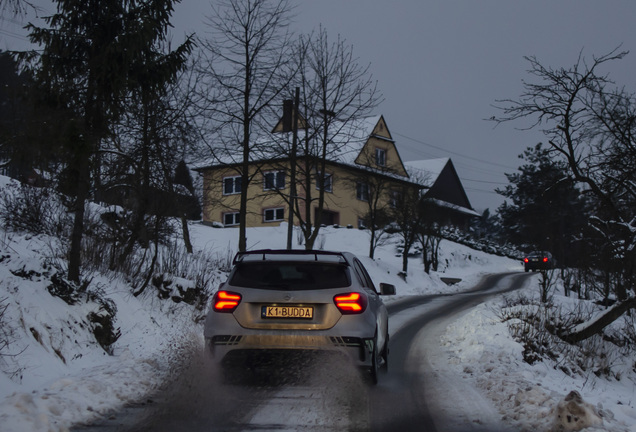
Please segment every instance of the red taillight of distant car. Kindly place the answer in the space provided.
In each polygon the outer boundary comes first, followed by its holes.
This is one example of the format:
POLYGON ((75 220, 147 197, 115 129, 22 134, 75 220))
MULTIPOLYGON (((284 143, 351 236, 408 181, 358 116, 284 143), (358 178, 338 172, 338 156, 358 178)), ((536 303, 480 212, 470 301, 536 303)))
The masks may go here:
POLYGON ((357 314, 361 313, 365 311, 367 306, 367 300, 366 296, 356 292, 351 293, 336 295, 334 298, 334 302, 336 306, 342 314, 357 314))
POLYGON ((548 261, 548 257, 544 257, 543 260, 544 263, 547 263, 548 261))
POLYGON ((530 262, 529 261, 529 260, 526 256, 524 259, 525 264, 526 263, 530 262))
POLYGON ((213 298, 213 309, 217 312, 233 312, 239 304, 242 298, 240 294, 228 291, 218 291, 213 298))

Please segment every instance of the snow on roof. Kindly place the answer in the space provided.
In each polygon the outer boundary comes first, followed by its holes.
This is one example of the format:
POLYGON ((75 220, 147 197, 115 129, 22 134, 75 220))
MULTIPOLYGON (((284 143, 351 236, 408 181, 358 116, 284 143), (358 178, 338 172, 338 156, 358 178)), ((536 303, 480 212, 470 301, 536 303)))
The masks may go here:
POLYGON ((378 116, 356 119, 346 122, 334 122, 331 126, 332 141, 335 149, 333 155, 332 160, 349 165, 356 165, 355 161, 364 147, 381 117, 382 116, 378 116))
MULTIPOLYGON (((382 116, 374 116, 344 121, 333 121, 329 127, 329 137, 331 141, 331 146, 327 157, 329 161, 355 167, 377 171, 372 168, 361 165, 355 162, 382 116)), ((255 150, 249 155, 252 162, 287 157, 285 150, 286 140, 281 140, 277 143, 272 141, 272 136, 259 138, 256 142, 263 144, 254 146, 255 150)), ((214 166, 240 163, 242 156, 241 151, 231 152, 226 150, 218 153, 214 157, 195 165, 195 169, 202 169, 214 166)), ((382 172, 382 174, 389 175, 393 177, 405 179, 404 176, 382 172)), ((300 140, 304 135, 304 131, 298 130, 300 140)), ((284 135, 278 134, 276 136, 291 136, 291 133, 284 135)))
POLYGON ((450 158, 441 158, 437 159, 410 161, 404 163, 411 180, 423 186, 430 188, 434 183, 450 160, 450 158))
POLYGON ((472 216, 480 217, 480 214, 474 210, 438 199, 432 199, 433 202, 440 207, 451 209, 457 212, 472 216))

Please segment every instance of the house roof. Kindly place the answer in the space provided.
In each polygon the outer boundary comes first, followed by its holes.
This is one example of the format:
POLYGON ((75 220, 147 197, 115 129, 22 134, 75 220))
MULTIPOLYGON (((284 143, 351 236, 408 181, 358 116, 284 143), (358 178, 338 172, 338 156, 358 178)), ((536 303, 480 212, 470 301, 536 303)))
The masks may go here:
MULTIPOLYGON (((374 138, 385 142, 394 147, 395 143, 387 127, 382 114, 370 117, 353 119, 346 122, 334 121, 330 124, 329 135, 331 142, 328 158, 328 163, 339 164, 393 178, 397 180, 417 184, 426 190, 425 195, 439 205, 472 215, 478 215, 472 208, 450 158, 411 161, 403 163, 396 148, 399 163, 406 169, 402 173, 385 170, 359 163, 360 157, 370 139, 374 138)), ((251 162, 281 160, 289 158, 286 150, 291 142, 291 132, 283 132, 260 138, 254 151, 250 153, 251 162)), ((226 152, 218 153, 213 159, 200 164, 194 169, 201 170, 240 163, 242 157, 240 152, 226 152)), ((304 138, 305 130, 298 130, 299 142, 304 138)))
POLYGON ((381 115, 372 117, 357 119, 345 123, 341 122, 334 122, 331 127, 333 136, 332 141, 334 145, 334 151, 331 159, 336 162, 342 163, 348 165, 359 165, 355 161, 366 144, 368 140, 373 134, 374 129, 382 117, 381 115))
POLYGON ((412 181, 418 183, 426 188, 425 196, 438 205, 447 208, 472 216, 481 216, 471 208, 472 207, 450 158, 440 158, 427 160, 411 161, 404 163, 407 169, 412 181))
POLYGON ((428 188, 432 187, 435 182, 443 170, 450 160, 450 158, 438 158, 440 159, 435 159, 412 161, 406 161, 404 164, 412 180, 428 188))
MULTIPOLYGON (((386 128, 382 114, 376 116, 354 119, 345 122, 335 121, 329 125, 329 135, 331 142, 328 158, 329 163, 340 164, 374 172, 408 182, 409 177, 400 174, 374 168, 355 162, 371 137, 377 138, 395 144, 388 130, 381 134, 375 132, 381 123, 386 128)), ((250 162, 255 162, 288 158, 286 146, 291 142, 291 132, 283 132, 271 136, 259 138, 250 155, 250 162), (276 141, 274 136, 285 137, 276 141)), ((241 151, 234 151, 220 150, 211 158, 194 166, 195 171, 227 165, 234 165, 240 163, 242 156, 241 151)), ((305 130, 298 130, 299 141, 304 138, 305 130)), ((299 151, 302 151, 302 146, 299 146, 299 151)))

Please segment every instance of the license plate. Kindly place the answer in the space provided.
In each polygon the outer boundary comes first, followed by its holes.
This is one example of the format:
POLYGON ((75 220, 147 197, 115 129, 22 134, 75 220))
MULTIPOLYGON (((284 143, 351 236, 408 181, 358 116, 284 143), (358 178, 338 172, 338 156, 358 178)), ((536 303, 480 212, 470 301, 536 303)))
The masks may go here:
POLYGON ((313 307, 293 306, 263 306, 261 314, 263 318, 280 318, 303 319, 313 319, 313 307))

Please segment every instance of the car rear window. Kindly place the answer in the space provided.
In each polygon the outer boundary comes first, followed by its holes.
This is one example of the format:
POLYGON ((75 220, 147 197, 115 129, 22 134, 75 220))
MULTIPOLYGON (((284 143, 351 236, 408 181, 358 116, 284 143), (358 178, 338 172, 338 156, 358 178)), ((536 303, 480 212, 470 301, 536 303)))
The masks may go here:
POLYGON ((346 287, 351 285, 349 273, 347 266, 340 264, 313 262, 276 262, 245 262, 238 264, 230 280, 230 285, 253 288, 296 290, 314 290, 346 287))

